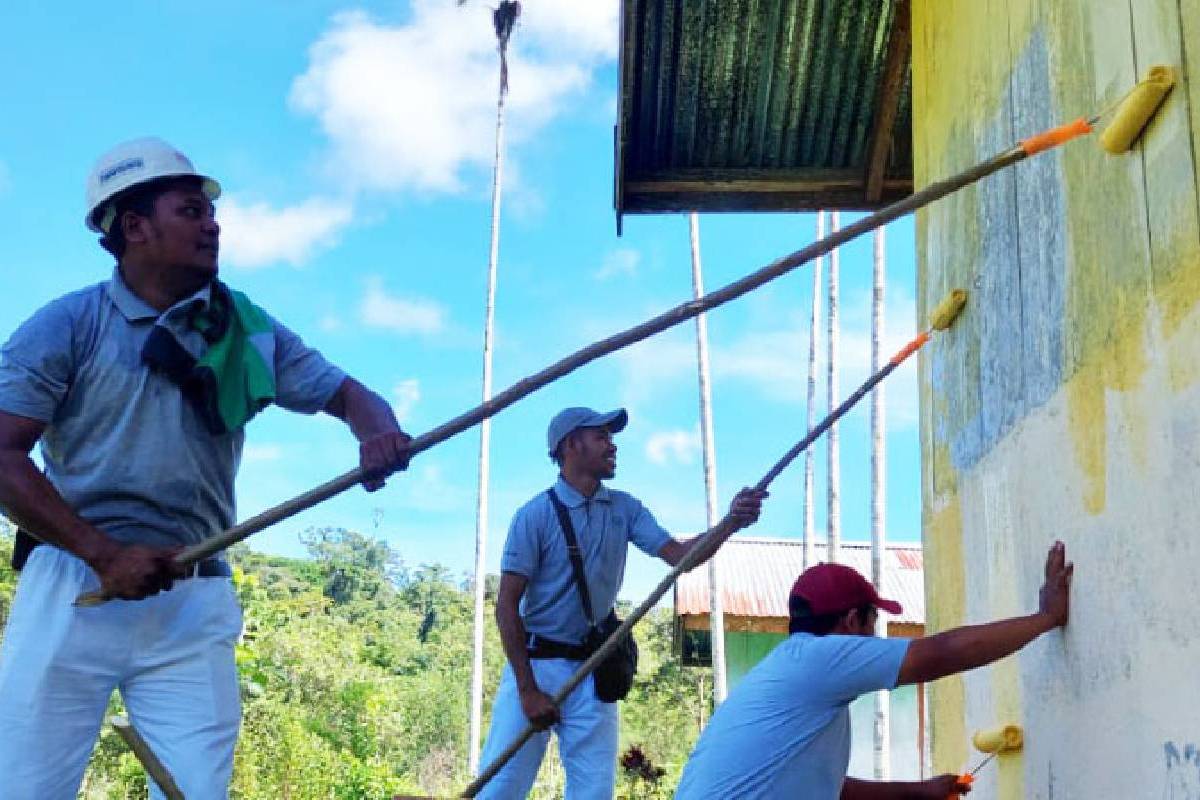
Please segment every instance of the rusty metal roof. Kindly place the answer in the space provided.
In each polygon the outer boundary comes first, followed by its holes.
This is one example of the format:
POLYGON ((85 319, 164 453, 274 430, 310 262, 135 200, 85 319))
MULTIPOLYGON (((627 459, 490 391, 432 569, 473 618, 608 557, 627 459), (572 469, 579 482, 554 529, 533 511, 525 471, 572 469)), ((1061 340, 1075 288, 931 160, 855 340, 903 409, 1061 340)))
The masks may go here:
POLYGON ((616 210, 620 214, 680 211, 873 209, 912 192, 912 163, 909 0, 622 0, 620 84, 616 147, 616 210))
MULTIPOLYGON (((731 538, 719 551, 719 564, 724 613, 737 616, 786 619, 788 615, 788 597, 793 583, 802 570, 803 548, 799 539, 731 538)), ((890 621, 907 624, 925 624, 923 554, 920 544, 903 543, 887 545, 883 567, 883 596, 901 603, 904 612, 897 617, 889 617, 890 621)), ((709 614, 708 569, 698 568, 680 577, 675 590, 675 614, 680 615, 709 614)), ((840 560, 869 578, 871 551, 870 543, 842 542, 840 560)), ((825 560, 825 547, 823 543, 816 546, 816 561, 825 560)))

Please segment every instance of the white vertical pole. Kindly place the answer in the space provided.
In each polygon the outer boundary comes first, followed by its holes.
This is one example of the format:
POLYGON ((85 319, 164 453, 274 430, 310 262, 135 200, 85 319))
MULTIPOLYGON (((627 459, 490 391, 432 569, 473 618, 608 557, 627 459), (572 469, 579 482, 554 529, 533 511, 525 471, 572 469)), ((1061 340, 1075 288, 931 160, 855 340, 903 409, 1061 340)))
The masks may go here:
MULTIPOLYGON (((806 431, 811 431, 815 424, 816 416, 816 370, 819 329, 821 285, 824 261, 824 255, 813 262, 812 290, 809 339, 807 385, 807 410, 806 431)), ((805 450, 803 497, 803 568, 816 564, 814 519, 815 515, 814 482, 814 447, 805 450)), ((818 211, 816 217, 816 241, 824 238, 824 211, 818 211)))
MULTIPOLYGON (((699 398, 705 490, 706 494, 707 524, 710 529, 718 523, 715 454, 713 427, 711 409, 711 387, 706 316, 703 312, 695 318, 699 388, 699 398)), ((725 699, 727 691, 722 596, 718 562, 720 555, 720 550, 708 561, 711 650, 714 692, 714 704, 718 705, 725 699)), ((698 214, 693 213, 689 215, 694 298, 701 298, 704 293, 700 247, 698 214)))
MULTIPOLYGON (((886 462, 884 404, 884 387, 881 382, 872 392, 871 401, 871 519, 872 539, 871 562, 872 581, 878 590, 883 589, 883 559, 885 555, 885 470, 886 462)), ((874 233, 874 260, 872 306, 871 355, 873 373, 883 368, 884 308, 885 274, 885 227, 879 227, 874 233)), ((877 691, 874 700, 874 775, 877 780, 888 780, 890 775, 890 694, 886 691, 877 691)), ((880 615, 876 628, 877 635, 887 638, 887 621, 880 615)))
MULTIPOLYGON (((830 263, 828 289, 828 353, 827 398, 829 412, 833 411, 840 402, 838 386, 839 321, 838 304, 840 259, 839 248, 834 248, 830 255, 830 263)), ((841 531, 840 526, 840 461, 838 424, 834 423, 829 427, 827 441, 828 472, 827 545, 827 559, 831 562, 838 562, 840 558, 841 531)), ((830 213, 831 233, 838 231, 840 226, 840 214, 836 210, 830 213)))
MULTIPOLYGON (((481 421, 478 480, 477 529, 474 577, 474 627, 469 754, 469 771, 472 776, 478 775, 481 737, 485 629, 486 623, 486 548, 488 517, 488 500, 490 469, 490 418, 481 421)), ((483 376, 482 397, 485 402, 491 398, 495 296, 499 247, 500 218, 503 160, 503 132, 505 88, 503 78, 497 104, 491 231, 487 285, 483 355, 483 376)))

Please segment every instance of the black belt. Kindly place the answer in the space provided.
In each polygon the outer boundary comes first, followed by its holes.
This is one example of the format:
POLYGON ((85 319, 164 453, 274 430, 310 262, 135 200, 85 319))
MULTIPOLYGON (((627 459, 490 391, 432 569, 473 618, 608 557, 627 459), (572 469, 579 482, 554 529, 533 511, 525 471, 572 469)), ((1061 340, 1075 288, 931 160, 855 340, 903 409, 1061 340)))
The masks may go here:
POLYGON ((207 578, 214 577, 232 577, 232 570, 227 562, 219 558, 210 558, 191 565, 184 574, 175 580, 189 579, 195 577, 207 578))
POLYGON ((527 643, 527 651, 530 659, 545 659, 556 658, 580 661, 586 660, 592 653, 585 645, 573 645, 545 638, 534 634, 530 634, 527 643))

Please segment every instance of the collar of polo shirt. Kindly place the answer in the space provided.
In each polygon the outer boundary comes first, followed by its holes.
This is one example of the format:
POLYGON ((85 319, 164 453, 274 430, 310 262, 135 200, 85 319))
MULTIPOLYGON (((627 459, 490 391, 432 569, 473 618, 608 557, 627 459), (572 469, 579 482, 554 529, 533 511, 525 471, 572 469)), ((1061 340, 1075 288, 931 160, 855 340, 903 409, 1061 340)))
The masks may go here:
MULTIPOLYGON (((131 290, 123 279, 118 268, 114 268, 113 274, 108 286, 108 293, 113 302, 124 317, 130 322, 148 319, 156 319, 162 315, 131 290)), ((202 289, 168 309, 167 313, 182 306, 190 306, 198 299, 206 308, 211 299, 211 284, 206 284, 202 289)))
POLYGON ((574 487, 564 479, 560 477, 556 483, 555 491, 562 503, 569 508, 576 508, 583 505, 589 499, 599 502, 608 503, 612 501, 610 491, 605 485, 601 483, 591 498, 586 498, 574 487))

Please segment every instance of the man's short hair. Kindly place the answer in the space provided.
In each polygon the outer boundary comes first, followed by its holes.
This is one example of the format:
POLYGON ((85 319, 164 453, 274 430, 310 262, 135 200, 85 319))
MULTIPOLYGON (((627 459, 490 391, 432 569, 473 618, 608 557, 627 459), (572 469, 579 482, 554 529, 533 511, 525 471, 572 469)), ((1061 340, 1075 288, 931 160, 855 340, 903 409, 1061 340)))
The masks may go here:
POLYGON ((576 428, 565 435, 560 441, 554 452, 550 454, 551 460, 556 464, 561 467, 564 460, 563 451, 568 442, 572 441, 578 438, 579 432, 585 429, 581 428, 576 428))
POLYGON ((191 188, 200 186, 201 179, 194 176, 171 176, 136 185, 121 193, 113 199, 112 204, 115 210, 113 221, 108 230, 99 240, 102 247, 120 261, 127 246, 122 225, 123 215, 127 212, 132 212, 144 217, 152 217, 158 199, 169 190, 184 187, 191 188))
POLYGON ((819 615, 812 614, 810 604, 803 598, 792 594, 789 598, 789 635, 800 632, 820 636, 828 635, 837 625, 840 620, 851 610, 857 610, 861 618, 866 619, 874 608, 873 604, 868 603, 857 607, 837 612, 819 615))

